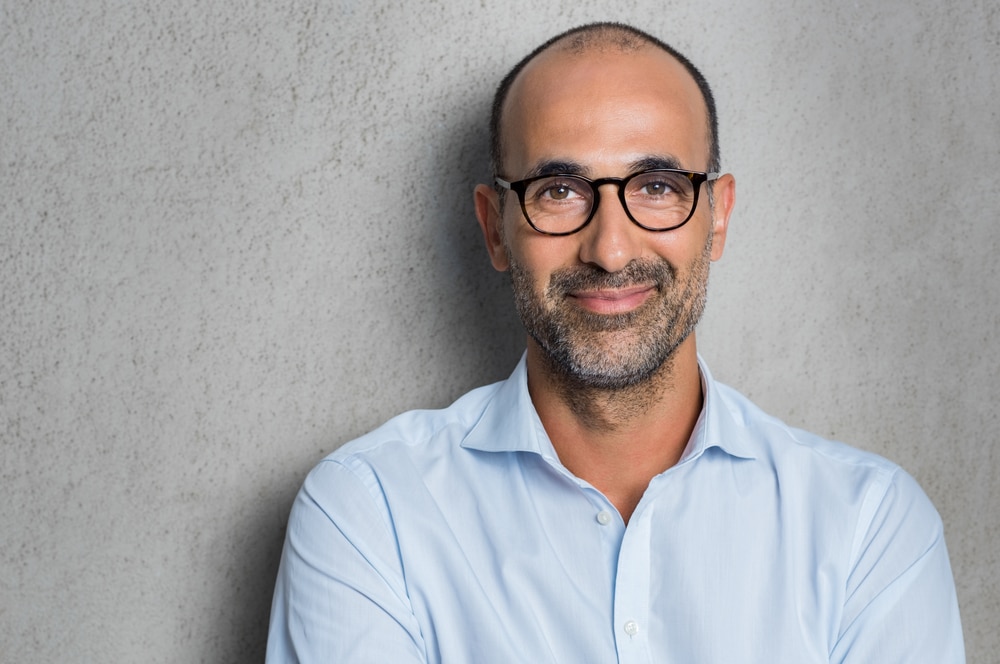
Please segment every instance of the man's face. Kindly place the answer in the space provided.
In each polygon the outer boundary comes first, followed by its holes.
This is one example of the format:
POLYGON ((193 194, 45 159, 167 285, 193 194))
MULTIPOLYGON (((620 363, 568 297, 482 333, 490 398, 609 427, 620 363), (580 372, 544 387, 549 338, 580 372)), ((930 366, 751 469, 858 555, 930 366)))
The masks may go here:
MULTIPOLYGON (((558 369, 589 386, 615 390, 648 379, 689 337, 704 308, 710 261, 721 256, 733 185, 729 176, 716 185, 723 193, 719 214, 714 219, 704 190, 692 220, 678 230, 656 233, 638 227, 627 218, 613 185, 603 186, 600 206, 590 224, 578 233, 557 238, 536 233, 525 221, 514 194, 509 192, 502 213, 494 194, 484 189, 477 191, 477 209, 496 268, 510 270, 517 308, 532 340, 558 369)), ((704 171, 708 161, 708 134, 705 105, 695 82, 679 63, 655 48, 626 53, 615 50, 577 54, 549 50, 531 62, 512 87, 504 114, 505 179, 516 180, 545 172, 571 170, 590 178, 623 177, 654 164, 704 171)))

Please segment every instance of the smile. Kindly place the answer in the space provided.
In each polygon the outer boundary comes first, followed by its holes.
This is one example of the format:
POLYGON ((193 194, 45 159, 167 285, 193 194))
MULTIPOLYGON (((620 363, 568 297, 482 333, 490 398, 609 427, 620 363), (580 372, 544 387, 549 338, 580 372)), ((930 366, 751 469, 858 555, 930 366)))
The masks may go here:
POLYGON ((572 298, 581 308, 593 313, 611 315, 627 313, 641 306, 656 290, 656 286, 651 284, 645 284, 627 288, 615 289, 584 290, 569 293, 568 297, 572 298))

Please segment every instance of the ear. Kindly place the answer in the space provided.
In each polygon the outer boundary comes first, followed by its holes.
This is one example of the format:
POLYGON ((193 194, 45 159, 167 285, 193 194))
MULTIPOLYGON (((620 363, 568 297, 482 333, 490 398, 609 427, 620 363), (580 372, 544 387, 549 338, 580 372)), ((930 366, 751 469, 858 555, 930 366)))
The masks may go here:
POLYGON ((504 222, 499 207, 499 195, 493 188, 483 184, 478 184, 474 191, 474 199, 475 211, 493 267, 500 272, 505 271, 510 267, 506 249, 501 238, 501 230, 500 225, 504 222))
POLYGON ((726 174, 715 181, 713 189, 714 199, 714 205, 712 213, 712 230, 713 238, 711 259, 715 261, 720 259, 723 254, 730 216, 734 208, 736 192, 735 179, 731 174, 726 174))

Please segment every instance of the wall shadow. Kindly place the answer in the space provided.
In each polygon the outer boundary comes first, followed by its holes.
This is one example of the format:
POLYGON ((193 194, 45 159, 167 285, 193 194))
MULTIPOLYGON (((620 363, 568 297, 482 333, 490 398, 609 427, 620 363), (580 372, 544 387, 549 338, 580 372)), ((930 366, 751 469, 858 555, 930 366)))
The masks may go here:
POLYGON ((258 511, 249 508, 243 519, 222 535, 229 538, 224 544, 232 554, 232 566, 228 569, 225 582, 217 585, 223 590, 214 605, 219 607, 212 635, 212 642, 206 645, 203 662, 227 662, 238 664, 264 661, 265 657, 271 601, 281 555, 288 515, 298 488, 297 482, 280 489, 280 494, 267 501, 266 508, 258 511))
MULTIPOLYGON (((477 183, 489 180, 487 125, 490 100, 485 95, 476 103, 448 116, 455 120, 445 130, 443 143, 429 153, 428 173, 435 173, 436 181, 428 181, 425 196, 416 207, 425 216, 419 222, 433 242, 432 264, 424 270, 428 282, 403 287, 425 288, 444 297, 453 305, 441 310, 438 328, 444 331, 418 343, 432 348, 434 356, 443 359, 427 376, 445 382, 454 396, 477 386, 507 377, 524 349, 524 332, 515 312, 507 275, 496 272, 490 264, 472 208, 472 191, 477 183)), ((264 661, 271 599, 276 578, 288 515, 303 475, 285 485, 273 487, 276 492, 261 513, 251 513, 229 530, 227 548, 236 554, 216 606, 220 607, 213 633, 215 641, 206 645, 206 660, 241 663, 264 661)))
POLYGON ((490 182, 488 138, 489 97, 484 95, 476 103, 465 106, 462 114, 456 117, 438 154, 438 162, 431 165, 436 173, 444 174, 437 192, 437 221, 445 228, 437 248, 443 257, 433 275, 437 281, 431 285, 440 292, 449 291, 457 305, 445 313, 448 333, 435 341, 442 346, 441 352, 454 353, 470 371, 467 388, 506 378, 523 352, 525 333, 515 312, 508 276, 495 271, 491 265, 473 209, 472 195, 476 184, 490 182))

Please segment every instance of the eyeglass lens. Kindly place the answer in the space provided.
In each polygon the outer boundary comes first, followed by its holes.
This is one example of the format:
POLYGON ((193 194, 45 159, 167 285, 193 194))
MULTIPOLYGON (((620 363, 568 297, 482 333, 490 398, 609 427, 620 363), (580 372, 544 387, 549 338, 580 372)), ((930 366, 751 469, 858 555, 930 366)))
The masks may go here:
MULTIPOLYGON (((624 201, 627 211, 636 222, 650 229, 667 229, 683 223, 691 213, 694 205, 695 189, 691 181, 685 174, 666 171, 653 171, 636 174, 624 184, 624 201)), ((584 225, 591 216, 596 198, 593 186, 585 179, 568 175, 558 175, 532 181, 526 188, 523 195, 524 212, 533 225, 542 232, 557 233, 571 232, 584 225)))

